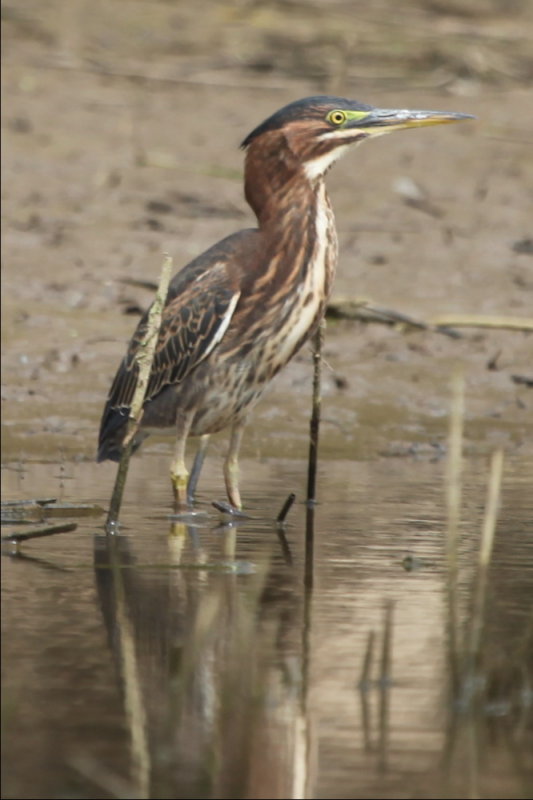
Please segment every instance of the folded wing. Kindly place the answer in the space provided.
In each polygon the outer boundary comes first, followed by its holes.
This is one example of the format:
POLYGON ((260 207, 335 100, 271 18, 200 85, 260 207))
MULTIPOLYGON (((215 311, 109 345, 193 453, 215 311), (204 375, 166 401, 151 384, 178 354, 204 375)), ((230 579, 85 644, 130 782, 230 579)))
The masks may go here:
MULTIPOLYGON (((229 325, 240 295, 229 279, 224 259, 202 272, 191 272, 191 281, 184 280, 185 275, 172 282, 162 316, 162 320, 146 394, 145 405, 167 386, 180 383, 221 341, 229 325)), ((126 354, 115 376, 104 410, 100 426, 98 460, 115 459, 119 456, 114 435, 127 421, 136 385, 139 369, 135 358, 146 331, 148 311, 141 320, 131 340, 126 354)))

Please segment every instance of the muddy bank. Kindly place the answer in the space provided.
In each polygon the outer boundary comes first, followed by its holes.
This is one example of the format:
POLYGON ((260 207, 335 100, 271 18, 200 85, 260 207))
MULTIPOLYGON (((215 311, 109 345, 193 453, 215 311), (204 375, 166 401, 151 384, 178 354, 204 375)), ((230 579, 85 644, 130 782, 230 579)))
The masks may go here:
MULTIPOLYGON (((157 279, 163 250, 173 254, 176 269, 221 237, 253 221, 242 195, 242 156, 237 145, 248 131, 275 108, 298 96, 332 90, 380 105, 453 109, 477 114, 477 122, 463 126, 405 133, 369 144, 350 154, 327 178, 340 232, 340 261, 334 296, 361 298, 426 320, 448 312, 529 317, 533 306, 533 262, 530 248, 533 159, 528 139, 532 120, 527 83, 533 66, 523 35, 532 9, 518 2, 503 18, 500 4, 454 4, 446 13, 437 5, 410 4, 395 22, 383 22, 386 7, 352 22, 347 3, 328 4, 328 14, 311 4, 291 5, 287 12, 267 3, 263 9, 218 6, 200 19, 183 5, 151 4, 148 19, 145 4, 113 4, 94 12, 84 3, 67 4, 57 1, 45 15, 38 4, 28 2, 5 5, 3 90, 4 160, 3 394, 4 458, 92 459, 99 416, 110 380, 140 311, 151 301, 149 292, 123 284, 124 278, 157 279), (288 48, 287 19, 293 34, 288 48)), ((485 452, 500 444, 519 453, 531 453, 532 390, 513 376, 531 377, 532 336, 518 332, 463 329, 461 339, 351 322, 330 322, 326 344, 324 456, 337 452, 355 459, 402 453, 442 441, 449 399, 448 378, 457 364, 467 376, 467 443, 485 452)), ((295 434, 294 450, 305 444, 311 363, 306 349, 281 377, 256 412, 245 446, 249 453, 275 454, 288 429, 295 434)), ((154 440, 146 444, 156 452, 169 446, 154 440)))

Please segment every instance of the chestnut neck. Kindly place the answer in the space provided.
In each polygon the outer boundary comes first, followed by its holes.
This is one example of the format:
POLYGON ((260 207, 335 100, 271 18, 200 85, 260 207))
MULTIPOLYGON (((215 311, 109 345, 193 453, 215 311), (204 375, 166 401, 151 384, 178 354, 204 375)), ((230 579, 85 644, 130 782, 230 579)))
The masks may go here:
POLYGON ((285 229, 298 217, 300 226, 306 219, 310 220, 316 210, 317 195, 323 184, 323 175, 311 180, 307 177, 303 164, 292 151, 282 133, 276 131, 265 134, 250 144, 247 150, 245 162, 245 197, 257 217, 259 229, 265 232, 281 227, 285 229))

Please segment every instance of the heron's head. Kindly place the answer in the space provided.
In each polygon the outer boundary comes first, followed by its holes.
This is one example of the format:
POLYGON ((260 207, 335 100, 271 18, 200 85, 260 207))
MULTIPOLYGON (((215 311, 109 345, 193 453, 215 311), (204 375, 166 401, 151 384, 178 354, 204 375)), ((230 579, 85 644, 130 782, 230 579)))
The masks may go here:
POLYGON ((467 114, 450 112, 400 109, 381 109, 355 101, 331 96, 315 96, 296 101, 280 109, 256 128, 246 137, 241 146, 259 156, 263 154, 270 159, 278 157, 280 161, 294 159, 301 164, 308 178, 312 180, 322 177, 333 163, 352 145, 366 139, 403 129, 454 122, 474 118, 467 114))

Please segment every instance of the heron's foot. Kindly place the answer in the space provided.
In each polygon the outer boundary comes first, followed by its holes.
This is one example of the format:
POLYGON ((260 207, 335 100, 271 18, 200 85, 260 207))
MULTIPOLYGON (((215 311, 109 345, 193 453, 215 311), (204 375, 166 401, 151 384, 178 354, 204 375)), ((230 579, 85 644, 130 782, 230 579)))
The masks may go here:
POLYGON ((188 485, 188 474, 183 472, 177 473, 171 472, 171 478, 174 495, 174 503, 176 512, 188 511, 190 507, 188 491, 187 489, 188 485))
POLYGON ((228 497, 230 504, 236 512, 241 512, 243 507, 240 495, 238 488, 234 488, 236 489, 230 493, 228 493, 228 497))
POLYGON ((240 446, 244 429, 244 420, 242 419, 233 424, 228 453, 224 463, 224 474, 227 496, 230 503, 235 509, 242 510, 242 504, 239 489, 239 465, 238 458, 240 446))
POLYGON ((237 458, 228 458, 225 463, 224 468, 224 473, 227 495, 229 502, 233 508, 239 511, 242 509, 242 503, 238 484, 239 476, 239 470, 237 458))
POLYGON ((218 511, 225 516, 233 520, 244 519, 251 519, 250 515, 237 508, 230 503, 223 501, 212 501, 212 506, 218 511))
POLYGON ((231 505, 239 512, 242 508, 241 494, 239 491, 239 467, 238 463, 229 461, 224 466, 224 477, 226 481, 226 493, 231 505))

